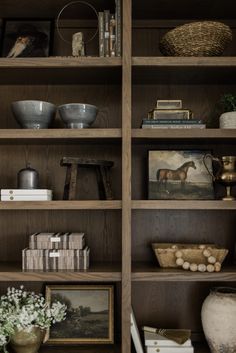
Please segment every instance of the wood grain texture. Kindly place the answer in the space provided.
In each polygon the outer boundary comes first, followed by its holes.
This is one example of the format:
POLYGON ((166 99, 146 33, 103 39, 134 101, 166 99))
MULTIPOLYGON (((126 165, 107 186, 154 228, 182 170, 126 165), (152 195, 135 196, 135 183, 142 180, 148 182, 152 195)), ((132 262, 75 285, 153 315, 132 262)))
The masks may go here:
POLYGON ((148 57, 133 57, 132 62, 133 66, 141 66, 170 67, 171 66, 178 67, 182 66, 187 67, 194 67, 198 66, 205 67, 236 67, 236 57, 165 57, 161 56, 157 57, 148 57))
MULTIPOLYGON (((88 130, 88 137, 93 137, 98 136, 106 138, 106 135, 115 133, 114 128, 121 128, 121 87, 118 85, 96 84, 91 85, 87 84, 75 84, 67 85, 62 82, 58 85, 50 85, 48 81, 51 76, 44 76, 40 75, 44 78, 44 82, 41 86, 37 84, 26 74, 19 84, 0 84, 0 94, 2 98, 0 128, 3 129, 17 129, 19 126, 14 117, 11 110, 11 104, 13 101, 26 100, 41 100, 53 103, 57 106, 68 103, 79 103, 92 104, 98 107, 98 114, 95 121, 90 129, 81 130, 67 129, 63 129, 64 125, 60 117, 58 112, 52 126, 53 129, 44 130, 40 130, 33 132, 26 132, 29 130, 19 130, 19 137, 24 133, 34 136, 38 134, 42 137, 48 134, 48 139, 55 134, 56 138, 60 138, 63 134, 65 137, 64 142, 67 143, 66 139, 70 140, 70 136, 78 137, 82 137, 86 135, 88 130), (100 129, 107 129, 112 129, 100 132, 100 129)), ((9 134, 14 133, 9 130, 9 134)), ((73 73, 75 78, 78 76, 73 73)))
POLYGON ((49 69, 59 68, 64 69, 69 68, 78 69, 82 67, 91 67, 89 68, 96 67, 121 67, 121 58, 117 57, 108 58, 102 57, 74 57, 70 56, 66 57, 60 56, 51 56, 53 57, 35 58, 0 58, 0 69, 5 68, 5 69, 9 68, 13 69, 14 68, 22 69, 27 68, 51 68, 49 69))
POLYGON ((132 209, 144 209, 149 210, 153 209, 160 210, 213 210, 236 210, 236 201, 226 201, 208 200, 210 201, 204 200, 195 200, 191 201, 187 200, 181 201, 183 200, 132 200, 132 209))
POLYGON ((182 18, 190 20, 203 19, 221 19, 223 15, 225 19, 233 19, 234 17, 231 12, 235 4, 233 0, 227 0, 225 4, 226 6, 224 13, 222 15, 222 0, 217 0, 213 1, 209 0, 200 1, 196 0, 191 0, 190 2, 187 0, 178 0, 178 6, 175 6, 176 2, 172 0, 162 0, 158 1, 158 3, 154 0, 148 0, 148 6, 144 4, 142 0, 133 0, 133 19, 150 19, 148 20, 156 19, 178 19, 182 18))
POLYGON ((41 129, 37 130, 31 129, 0 129, 0 144, 9 143, 19 143, 24 144, 31 143, 48 144, 63 143, 66 139, 66 143, 70 142, 75 144, 80 142, 80 140, 85 141, 95 142, 100 143, 104 138, 105 141, 114 142, 121 140, 121 129, 100 129, 96 128, 86 129, 63 129, 60 128, 56 129, 41 129))
POLYGON ((193 272, 176 269, 161 269, 156 266, 145 263, 134 263, 132 270, 132 281, 148 281, 155 282, 153 281, 162 282, 162 281, 169 282, 214 282, 218 281, 225 282, 236 282, 236 267, 223 267, 222 271, 217 273, 205 273, 193 272))
POLYGON ((210 140, 216 142, 221 143, 225 141, 234 140, 235 142, 236 136, 236 130, 234 129, 192 129, 187 130, 185 129, 169 129, 164 131, 160 129, 132 129, 132 135, 133 141, 137 143, 142 142, 156 141, 157 142, 160 140, 168 140, 168 139, 173 141, 177 139, 186 140, 192 140, 190 139, 198 140, 202 141, 203 140, 210 140))
POLYGON ((122 65, 122 353, 130 353, 131 349, 130 322, 131 304, 131 87, 132 83, 131 78, 131 0, 123 0, 123 25, 122 46, 123 50, 122 65))
POLYGON ((0 210, 91 210, 102 210, 111 209, 109 210, 121 209, 121 201, 116 200, 112 201, 102 200, 94 200, 96 201, 90 200, 92 201, 4 201, 0 202, 0 210))
POLYGON ((29 271, 21 272, 21 264, 9 263, 0 263, 0 281, 6 281, 39 282, 48 282, 46 281, 55 282, 74 282, 79 281, 84 282, 85 281, 111 282, 120 281, 121 279, 120 264, 100 263, 95 263, 91 266, 89 270, 82 271, 50 271, 46 272, 40 271, 29 271))

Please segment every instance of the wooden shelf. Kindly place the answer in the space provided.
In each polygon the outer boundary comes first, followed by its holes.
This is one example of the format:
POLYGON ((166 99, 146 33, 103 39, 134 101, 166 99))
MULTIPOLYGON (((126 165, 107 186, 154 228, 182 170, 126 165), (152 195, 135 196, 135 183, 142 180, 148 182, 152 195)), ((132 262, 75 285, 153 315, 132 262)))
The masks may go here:
POLYGON ((231 68, 236 67, 236 57, 167 57, 162 56, 158 57, 132 57, 132 65, 138 67, 186 67, 218 67, 216 68, 223 67, 229 67, 231 68))
POLYGON ((118 142, 121 138, 121 129, 95 129, 92 128, 88 129, 40 129, 36 130, 32 129, 0 129, 0 143, 8 143, 12 144, 21 143, 35 143, 44 144, 67 143, 90 142, 96 142, 100 143, 104 140, 105 144, 106 143, 118 142))
POLYGON ((179 281, 197 282, 201 282, 228 281, 228 282, 232 281, 236 281, 236 267, 223 267, 222 271, 217 273, 211 273, 205 272, 205 273, 185 271, 180 269, 163 269, 158 266, 158 264, 155 265, 147 263, 134 263, 132 271, 132 281, 166 281, 170 282, 174 281, 181 282, 179 281))
POLYGON ((190 140, 194 139, 200 142, 207 141, 218 141, 222 143, 222 141, 229 141, 236 140, 236 129, 164 129, 166 130, 160 129, 132 129, 132 137, 134 142, 147 142, 172 140, 172 141, 177 140, 190 140))
POLYGON ((36 69, 43 68, 48 68, 52 69, 57 68, 74 68, 72 69, 87 67, 91 68, 92 67, 120 67, 122 62, 120 57, 80 57, 76 58, 71 56, 72 57, 57 57, 35 58, 0 58, 0 69, 15 68, 23 69, 26 68, 38 68, 36 69))
POLYGON ((22 83, 33 84, 43 84, 47 83, 52 84, 74 84, 121 83, 121 77, 122 59, 119 57, 111 57, 107 58, 103 57, 81 57, 77 58, 70 56, 72 57, 58 57, 36 58, 0 58, 0 66, 1 84, 18 84, 22 83))
MULTIPOLYGON (((45 344, 40 348, 39 353, 65 353, 63 352, 72 353, 121 353, 121 349, 120 345, 114 344, 116 345, 109 345, 103 346, 105 345, 87 346, 89 345, 85 346, 80 345, 76 346, 48 346, 45 344)), ((204 353, 200 351, 196 353, 204 353)))
POLYGON ((91 210, 109 210, 121 209, 121 201, 117 200, 112 201, 102 200, 88 200, 84 201, 0 201, 0 210, 91 210))
POLYGON ((236 56, 220 57, 176 57, 154 56, 150 56, 148 57, 133 57, 132 60, 133 80, 133 84, 152 84, 161 83, 176 84, 174 83, 183 84, 192 84, 207 83, 218 84, 220 83, 233 84, 233 77, 236 72, 236 56))
POLYGON ((121 264, 103 263, 96 263, 91 265, 89 270, 83 271, 52 271, 48 272, 38 271, 29 271, 21 272, 21 264, 17 263, 9 263, 0 263, 0 281, 16 281, 39 282, 50 281, 57 282, 61 282, 65 281, 69 282, 82 281, 97 281, 101 282, 114 281, 121 281, 121 264))
POLYGON ((132 200, 132 209, 141 209, 146 210, 150 209, 163 210, 236 210, 236 201, 206 200, 132 200))

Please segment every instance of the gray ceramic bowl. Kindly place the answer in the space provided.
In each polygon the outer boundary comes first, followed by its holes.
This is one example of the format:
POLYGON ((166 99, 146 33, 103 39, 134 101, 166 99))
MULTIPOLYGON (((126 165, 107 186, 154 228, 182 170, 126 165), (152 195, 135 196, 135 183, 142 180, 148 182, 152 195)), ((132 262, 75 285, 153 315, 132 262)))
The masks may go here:
POLYGON ((98 108, 96 106, 88 104, 78 103, 71 103, 69 104, 65 104, 58 107, 59 113, 61 117, 62 121, 63 121, 67 128, 88 128, 95 120, 98 112, 98 108))
POLYGON ((56 110, 56 106, 48 102, 33 100, 26 100, 20 101, 12 102, 11 106, 13 114, 14 114, 15 118, 22 128, 35 129, 41 129, 48 128, 52 122, 55 116, 56 110))

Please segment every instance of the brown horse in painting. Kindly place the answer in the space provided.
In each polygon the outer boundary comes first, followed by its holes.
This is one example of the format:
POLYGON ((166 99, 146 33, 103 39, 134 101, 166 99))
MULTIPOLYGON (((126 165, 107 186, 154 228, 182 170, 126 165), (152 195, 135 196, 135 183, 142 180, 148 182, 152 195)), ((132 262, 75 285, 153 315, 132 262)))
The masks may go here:
POLYGON ((196 166, 194 162, 192 161, 188 161, 190 162, 186 162, 176 170, 168 169, 158 169, 156 174, 157 180, 157 181, 165 183, 165 189, 168 180, 177 180, 181 181, 181 186, 184 187, 188 172, 189 168, 191 167, 195 169, 196 169, 196 166))

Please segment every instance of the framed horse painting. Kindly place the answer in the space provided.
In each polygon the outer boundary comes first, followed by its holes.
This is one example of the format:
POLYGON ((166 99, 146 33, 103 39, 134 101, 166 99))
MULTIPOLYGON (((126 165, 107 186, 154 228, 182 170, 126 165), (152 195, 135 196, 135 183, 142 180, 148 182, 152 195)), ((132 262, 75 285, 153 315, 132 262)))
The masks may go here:
MULTIPOLYGON (((188 200, 186 199, 205 200, 214 199, 214 191, 212 179, 207 170, 204 164, 203 159, 204 155, 209 151, 200 151, 196 150, 192 151, 188 150, 178 150, 174 151, 168 150, 153 150, 148 152, 149 172, 148 189, 149 199, 188 200)), ((212 162, 208 161, 208 168, 212 173, 212 162)))

